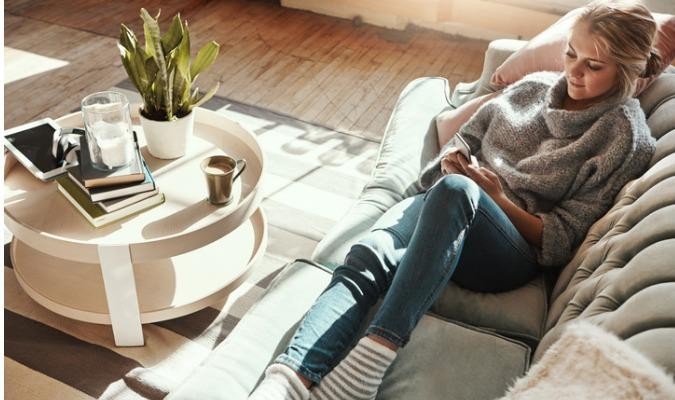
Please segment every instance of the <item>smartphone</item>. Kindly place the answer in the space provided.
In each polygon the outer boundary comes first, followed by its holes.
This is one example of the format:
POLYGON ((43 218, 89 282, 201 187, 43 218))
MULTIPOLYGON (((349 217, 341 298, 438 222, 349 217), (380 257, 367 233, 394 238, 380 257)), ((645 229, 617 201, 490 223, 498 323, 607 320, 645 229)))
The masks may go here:
POLYGON ((460 133, 455 133, 453 140, 453 144, 466 159, 468 161, 473 165, 478 166, 478 162, 475 156, 471 154, 471 148, 465 140, 460 133))
POLYGON ((4 131, 3 144, 16 158, 25 167, 35 176, 42 180, 47 180, 61 174, 66 172, 66 165, 60 165, 52 153, 52 149, 54 141, 54 135, 60 132, 60 128, 50 117, 35 121, 4 131))

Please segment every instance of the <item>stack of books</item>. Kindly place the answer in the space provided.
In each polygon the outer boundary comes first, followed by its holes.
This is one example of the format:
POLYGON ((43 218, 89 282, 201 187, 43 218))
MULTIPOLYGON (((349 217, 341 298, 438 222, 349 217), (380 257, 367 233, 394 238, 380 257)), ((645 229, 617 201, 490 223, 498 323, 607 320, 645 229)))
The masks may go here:
POLYGON ((134 159, 126 166, 109 171, 101 171, 94 168, 91 162, 85 137, 81 137, 80 150, 78 154, 78 164, 68 168, 67 173, 56 179, 58 189, 81 214, 96 228, 114 222, 131 215, 139 213, 164 202, 164 196, 159 190, 147 165, 140 154, 137 139, 134 132, 134 137, 136 141, 134 159))

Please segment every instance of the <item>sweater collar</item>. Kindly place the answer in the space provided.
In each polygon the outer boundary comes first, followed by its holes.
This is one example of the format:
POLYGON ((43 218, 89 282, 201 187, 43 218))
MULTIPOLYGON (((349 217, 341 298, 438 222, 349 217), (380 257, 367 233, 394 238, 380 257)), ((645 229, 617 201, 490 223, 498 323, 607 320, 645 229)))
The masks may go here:
POLYGON ((550 87, 546 94, 546 108, 544 114, 544 118, 547 125, 552 136, 558 138, 573 138, 579 136, 589 129, 598 118, 609 109, 617 105, 619 101, 618 96, 613 96, 606 99, 585 109, 576 111, 570 111, 563 109, 563 104, 564 100, 567 95, 567 81, 563 73, 560 78, 550 87))

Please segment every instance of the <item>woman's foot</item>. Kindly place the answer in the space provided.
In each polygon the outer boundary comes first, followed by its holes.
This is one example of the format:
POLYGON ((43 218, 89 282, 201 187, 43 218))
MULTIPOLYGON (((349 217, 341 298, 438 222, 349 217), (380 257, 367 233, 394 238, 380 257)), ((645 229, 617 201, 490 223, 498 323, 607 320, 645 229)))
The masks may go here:
POLYGON ((309 400, 309 391, 305 383, 297 373, 287 366, 282 364, 272 364, 266 369, 264 379, 250 395, 248 400, 309 400))
POLYGON ((324 377, 318 385, 311 390, 311 399, 322 400, 361 400, 374 399, 386 371, 393 361, 396 355, 396 346, 379 338, 374 339, 368 336, 361 339, 342 361, 328 374, 324 377))

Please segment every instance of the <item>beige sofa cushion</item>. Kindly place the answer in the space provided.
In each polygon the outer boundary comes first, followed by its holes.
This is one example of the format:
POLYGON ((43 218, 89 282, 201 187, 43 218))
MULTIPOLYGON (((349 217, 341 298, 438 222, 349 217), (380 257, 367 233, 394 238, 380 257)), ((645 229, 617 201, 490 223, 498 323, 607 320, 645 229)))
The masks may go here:
POLYGON ((534 349, 545 332, 545 324, 548 306, 546 282, 543 274, 523 286, 511 291, 496 293, 484 293, 474 292, 463 288, 451 282, 431 308, 432 312, 450 319, 470 323, 474 326, 516 339, 526 343, 534 349))
POLYGON ((393 364, 388 371, 378 393, 377 400, 453 399, 491 400, 501 395, 516 378, 525 373, 529 365, 530 349, 523 343, 476 328, 443 320, 435 316, 425 315, 415 329, 407 346, 400 350, 393 364))

